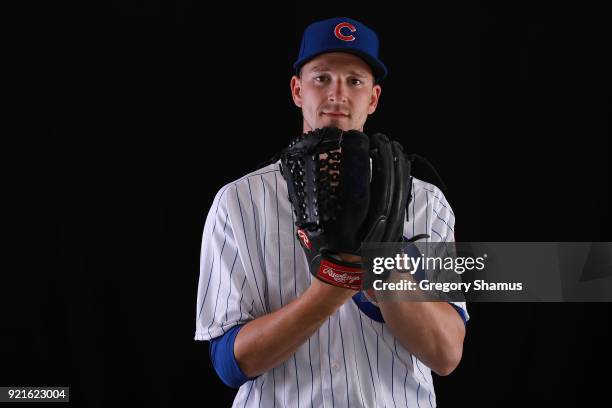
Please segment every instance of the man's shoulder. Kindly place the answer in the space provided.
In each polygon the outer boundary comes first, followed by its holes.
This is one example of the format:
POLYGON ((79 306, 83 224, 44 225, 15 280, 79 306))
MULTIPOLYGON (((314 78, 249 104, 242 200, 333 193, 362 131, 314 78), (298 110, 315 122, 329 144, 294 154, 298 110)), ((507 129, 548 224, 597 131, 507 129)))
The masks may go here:
POLYGON ((413 176, 412 179, 412 184, 413 192, 423 194, 426 192, 430 193, 430 195, 437 197, 444 197, 442 190, 434 184, 421 180, 413 176))
POLYGON ((228 190, 233 191, 241 191, 246 188, 249 192, 252 183, 265 184, 275 183, 276 181, 277 175, 280 175, 280 161, 266 165, 227 183, 220 188, 217 193, 217 198, 220 198, 228 192, 228 190))
POLYGON ((412 185, 413 193, 412 191, 413 198, 418 197, 426 197, 427 201, 429 201, 430 205, 439 206, 441 205, 450 208, 450 206, 442 190, 437 186, 433 184, 419 179, 415 177, 412 177, 412 185))
POLYGON ((269 164, 264 167, 259 168, 233 181, 227 184, 247 184, 253 180, 254 178, 259 179, 263 179, 272 178, 276 177, 275 174, 280 174, 280 160, 276 162, 269 164))

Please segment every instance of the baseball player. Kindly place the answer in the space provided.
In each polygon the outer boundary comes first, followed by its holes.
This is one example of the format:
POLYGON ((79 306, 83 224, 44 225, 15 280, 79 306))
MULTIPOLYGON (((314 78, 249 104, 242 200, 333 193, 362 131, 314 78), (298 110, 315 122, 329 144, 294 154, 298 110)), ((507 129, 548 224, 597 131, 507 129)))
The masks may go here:
MULTIPOLYGON (((464 302, 381 302, 361 291, 328 283, 316 276, 302 246, 309 241, 299 234, 283 162, 279 160, 222 187, 216 195, 204 225, 196 314, 195 340, 210 341, 210 357, 216 371, 225 384, 238 389, 233 406, 262 407, 435 407, 436 399, 431 372, 446 376, 457 367, 462 355, 465 325, 469 318, 464 302)), ((324 127, 362 132, 368 116, 375 112, 381 93, 381 82, 388 70, 379 58, 377 34, 362 23, 349 18, 333 18, 311 24, 304 32, 291 86, 293 102, 302 110, 304 134, 324 127)), ((410 177, 411 198, 405 208, 410 217, 402 218, 401 233, 406 239, 425 234, 431 242, 454 242, 454 214, 443 194, 435 185, 410 177)), ((356 255, 342 252, 336 256, 338 266, 359 261, 356 255)))

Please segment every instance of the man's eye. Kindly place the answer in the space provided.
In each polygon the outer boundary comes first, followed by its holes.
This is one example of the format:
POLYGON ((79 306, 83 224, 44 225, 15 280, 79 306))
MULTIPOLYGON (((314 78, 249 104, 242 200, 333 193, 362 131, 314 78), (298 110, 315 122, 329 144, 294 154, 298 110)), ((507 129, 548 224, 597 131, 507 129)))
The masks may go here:
POLYGON ((326 76, 317 76, 316 78, 315 76, 315 81, 318 82, 324 82, 328 79, 327 78, 326 76))
POLYGON ((363 82, 359 79, 352 79, 351 82, 353 85, 361 85, 362 83, 363 82))

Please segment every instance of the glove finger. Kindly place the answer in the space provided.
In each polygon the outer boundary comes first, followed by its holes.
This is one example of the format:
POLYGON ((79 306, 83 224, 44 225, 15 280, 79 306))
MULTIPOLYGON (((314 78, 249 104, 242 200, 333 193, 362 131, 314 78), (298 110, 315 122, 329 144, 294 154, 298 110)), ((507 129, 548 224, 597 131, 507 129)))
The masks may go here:
POLYGON ((366 218, 370 202, 370 191, 369 180, 370 176, 369 155, 369 139, 366 134, 355 130, 352 130, 344 133, 342 140, 338 199, 343 208, 337 213, 337 221, 333 227, 339 243, 337 250, 343 250, 349 253, 357 251, 362 241, 360 231, 361 226, 366 218))
POLYGON ((383 237, 383 242, 398 242, 402 236, 405 216, 406 207, 410 185, 410 163, 406 158, 404 154, 402 145, 396 141, 392 141, 393 163, 395 178, 395 182, 393 186, 393 197, 391 201, 391 207, 386 226, 385 233, 383 237))
POLYGON ((383 238, 391 208, 395 181, 392 146, 387 136, 380 133, 376 133, 370 137, 370 154, 372 161, 372 177, 370 187, 370 206, 364 226, 364 242, 380 242, 383 238))

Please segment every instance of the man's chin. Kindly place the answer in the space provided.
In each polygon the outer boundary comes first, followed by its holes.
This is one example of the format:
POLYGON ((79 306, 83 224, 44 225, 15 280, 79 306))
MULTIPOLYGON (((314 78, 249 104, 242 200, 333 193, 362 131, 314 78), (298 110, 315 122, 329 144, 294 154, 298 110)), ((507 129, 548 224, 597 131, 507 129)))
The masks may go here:
POLYGON ((347 131, 352 129, 351 124, 346 120, 341 118, 335 119, 337 118, 327 118, 327 119, 319 123, 317 127, 321 128, 324 127, 333 127, 338 128, 342 130, 347 131))

